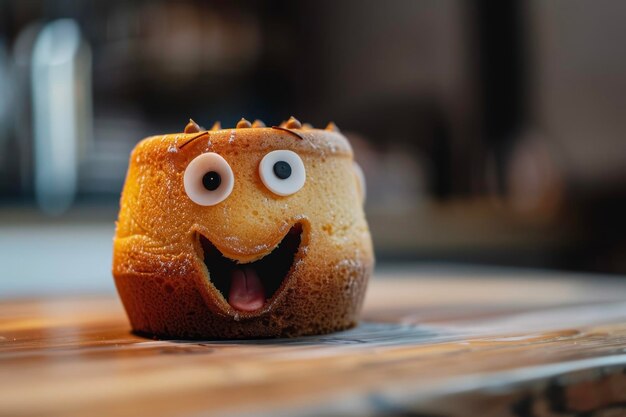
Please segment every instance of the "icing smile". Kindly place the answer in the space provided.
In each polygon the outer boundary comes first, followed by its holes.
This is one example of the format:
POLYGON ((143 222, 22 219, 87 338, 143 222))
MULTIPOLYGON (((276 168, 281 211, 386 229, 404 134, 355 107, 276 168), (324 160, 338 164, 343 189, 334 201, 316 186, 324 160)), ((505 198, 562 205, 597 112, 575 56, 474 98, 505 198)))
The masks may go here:
POLYGON ((253 312, 261 309, 280 294, 285 287, 291 272, 301 244, 303 231, 302 224, 295 223, 276 247, 270 253, 255 261, 246 263, 231 259, 223 255, 218 248, 202 235, 198 233, 200 245, 202 249, 201 258, 206 266, 208 273, 208 280, 233 309, 246 312, 253 312))

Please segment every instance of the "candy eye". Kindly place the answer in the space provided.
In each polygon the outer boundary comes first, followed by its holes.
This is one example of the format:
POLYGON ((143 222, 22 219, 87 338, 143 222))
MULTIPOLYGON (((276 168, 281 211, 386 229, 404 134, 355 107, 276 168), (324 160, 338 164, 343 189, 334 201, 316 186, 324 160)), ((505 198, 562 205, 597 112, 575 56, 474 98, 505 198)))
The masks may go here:
POLYGON ((354 174, 356 179, 358 192, 361 198, 361 203, 364 204, 366 197, 366 183, 364 174, 361 168, 357 162, 353 162, 353 166, 354 174))
POLYGON ((228 163, 223 157, 216 153, 205 153, 198 156, 190 162, 185 171, 184 176, 184 187, 187 194, 190 199, 197 204, 204 206, 210 206, 218 204, 229 196, 232 191, 234 184, 234 175, 228 163))
POLYGON ((295 152, 287 150, 276 150, 265 155, 261 161, 259 167, 259 174, 264 185, 273 193, 282 196, 290 195, 300 190, 304 185, 306 178, 305 167, 300 157, 295 152))

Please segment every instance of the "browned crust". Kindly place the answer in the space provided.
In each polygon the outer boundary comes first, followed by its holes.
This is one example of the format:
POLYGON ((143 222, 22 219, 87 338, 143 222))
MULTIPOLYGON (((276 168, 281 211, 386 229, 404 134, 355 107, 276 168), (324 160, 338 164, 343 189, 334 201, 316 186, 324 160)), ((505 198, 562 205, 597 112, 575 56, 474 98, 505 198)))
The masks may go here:
POLYGON ((142 141, 133 151, 122 197, 114 244, 113 276, 134 331, 167 338, 222 339, 261 337, 283 337, 325 333, 348 328, 356 324, 373 263, 372 243, 364 216, 352 167, 352 150, 340 132, 311 129, 297 129, 301 139, 287 132, 270 128, 244 128, 212 131, 181 149, 177 147, 200 133, 155 136, 142 141), (197 232, 206 237, 228 256, 241 261, 253 258, 277 244, 291 225, 300 221, 306 230, 305 238, 284 289, 261 313, 236 312, 213 287, 197 248, 197 232), (208 207, 197 206, 186 197, 182 183, 182 175, 187 164, 199 154, 207 151, 218 152, 228 161, 235 175, 235 186, 231 195, 219 205, 208 207), (307 183, 303 189, 290 197, 277 197, 265 188, 258 177, 258 163, 265 153, 276 149, 290 149, 300 154, 307 168, 307 183))
POLYGON ((115 274, 115 282, 134 330, 140 333, 166 338, 199 339, 231 339, 277 337, 291 337, 327 333, 352 327, 357 323, 372 265, 365 264, 359 270, 341 269, 325 276, 326 290, 320 293, 310 282, 318 280, 320 276, 297 275, 293 277, 293 286, 287 288, 281 302, 268 312, 255 317, 235 319, 209 307, 212 303, 207 303, 204 291, 195 283, 205 278, 202 274, 195 273, 182 277, 160 276, 145 276, 138 274, 115 274), (344 283, 349 280, 349 287, 344 283))

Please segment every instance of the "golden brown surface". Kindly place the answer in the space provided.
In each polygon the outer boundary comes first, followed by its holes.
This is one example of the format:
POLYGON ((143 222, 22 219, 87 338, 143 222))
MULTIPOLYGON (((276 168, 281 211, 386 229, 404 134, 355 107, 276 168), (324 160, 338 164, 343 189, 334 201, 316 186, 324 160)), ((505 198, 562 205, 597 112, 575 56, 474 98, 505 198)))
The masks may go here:
POLYGON ((287 415, 569 416, 580 415, 609 416, 623 415, 626 398, 626 281, 583 276, 539 276, 535 274, 462 274, 458 276, 424 273, 393 279, 374 279, 364 306, 365 322, 355 329, 323 336, 281 340, 180 342, 151 340, 132 335, 117 296, 40 300, 4 301, 0 305, 0 416, 54 415, 59 416, 194 416, 206 414, 264 416, 287 415))
POLYGON ((156 136, 142 141, 133 152, 123 193, 114 246, 113 272, 118 290, 134 329, 150 334, 183 338, 219 337, 224 338, 318 334, 351 327, 356 323, 373 263, 371 237, 362 209, 352 165, 352 152, 349 144, 338 131, 300 128, 291 120, 284 125, 295 129, 296 134, 273 128, 245 128, 213 130, 190 142, 199 133, 156 136), (227 257, 242 263, 256 260, 272 251, 295 223, 303 225, 302 243, 285 283, 259 312, 236 311, 213 286, 202 259, 199 234, 208 239, 227 257), (235 175, 235 186, 227 199, 214 206, 200 206, 191 201, 185 193, 182 180, 185 168, 198 155, 208 151, 218 153, 227 160, 235 175), (277 149, 288 149, 298 153, 306 166, 307 180, 301 191, 286 197, 276 196, 263 186, 258 174, 258 164, 266 153, 277 149))

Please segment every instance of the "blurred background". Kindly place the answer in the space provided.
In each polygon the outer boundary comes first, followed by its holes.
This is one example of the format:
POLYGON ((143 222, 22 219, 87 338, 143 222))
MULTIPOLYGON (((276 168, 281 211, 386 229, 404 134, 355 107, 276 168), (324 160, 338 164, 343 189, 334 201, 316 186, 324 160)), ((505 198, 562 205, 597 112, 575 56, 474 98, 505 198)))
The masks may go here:
POLYGON ((219 119, 228 128, 243 116, 275 125, 292 115, 319 128, 333 120, 350 139, 368 182, 367 210, 380 268, 408 265, 487 265, 626 274, 626 103, 625 2, 601 0, 516 1, 498 2, 450 0, 336 1, 140 1, 0 0, 0 296, 114 290, 110 270, 112 234, 129 153, 138 140, 150 135, 181 131, 190 117, 207 128, 219 119))

